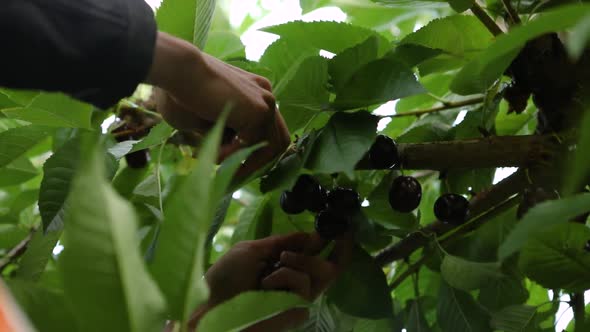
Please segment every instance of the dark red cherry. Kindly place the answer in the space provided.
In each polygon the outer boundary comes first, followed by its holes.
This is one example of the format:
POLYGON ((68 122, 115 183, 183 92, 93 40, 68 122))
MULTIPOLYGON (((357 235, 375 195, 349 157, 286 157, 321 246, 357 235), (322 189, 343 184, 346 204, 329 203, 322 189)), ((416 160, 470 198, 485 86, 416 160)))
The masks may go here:
POLYGON ((422 197, 422 189, 418 180, 409 176, 399 176, 393 182, 389 194, 389 202, 391 207, 395 210, 404 213, 408 213, 418 208, 422 197))
POLYGON ((469 208, 469 201, 464 197, 460 195, 456 194, 445 194, 439 197, 435 203, 434 210, 435 216, 441 221, 452 224, 457 225, 463 224, 467 219, 469 208))
POLYGON ((372 167, 376 169, 388 169, 398 164, 399 162, 399 156, 398 152, 397 145, 394 140, 387 136, 383 135, 378 135, 375 141, 371 147, 369 151, 369 159, 372 167))
POLYGON ((316 217, 315 222, 315 228, 318 234, 324 239, 330 240, 334 239, 347 232, 350 226, 351 222, 351 218, 335 212, 330 210, 324 210, 319 213, 316 217))

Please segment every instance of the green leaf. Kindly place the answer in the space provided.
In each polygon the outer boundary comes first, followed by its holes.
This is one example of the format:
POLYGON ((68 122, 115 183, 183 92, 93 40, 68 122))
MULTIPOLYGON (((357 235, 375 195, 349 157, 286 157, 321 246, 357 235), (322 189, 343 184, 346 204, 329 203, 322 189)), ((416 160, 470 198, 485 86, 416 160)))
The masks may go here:
POLYGON ((565 46, 566 46, 570 54, 574 59, 578 59, 582 54, 587 45, 590 38, 590 15, 586 15, 572 30, 565 42, 565 46))
POLYGON ((521 305, 507 307, 492 315, 491 324, 493 328, 506 332, 512 332, 533 331, 531 329, 536 313, 536 308, 531 306, 521 305))
POLYGON ((213 201, 215 165, 225 121, 224 117, 217 121, 216 125, 206 137, 199 153, 197 165, 189 175, 180 180, 175 189, 170 193, 164 208, 165 219, 162 225, 158 246, 151 268, 152 272, 167 300, 171 317, 186 322, 193 311, 201 303, 207 299, 208 293, 207 285, 202 278, 204 273, 206 237, 219 201, 213 201))
POLYGON ((590 156, 586 152, 590 147, 590 131, 587 129, 590 128, 590 113, 587 111, 579 127, 579 138, 576 146, 576 150, 568 171, 564 173, 565 179, 565 193, 574 193, 581 188, 588 184, 588 179, 590 179, 590 156))
POLYGON ((551 228, 543 232, 533 234, 521 252, 519 265, 523 271, 529 278, 550 289, 564 289, 572 293, 590 289, 590 254, 583 249, 590 239, 590 229, 583 225, 575 223, 565 223, 551 228))
POLYGON ((269 235, 272 227, 272 213, 273 209, 270 203, 270 195, 266 195, 255 199, 244 209, 240 216, 238 224, 236 226, 231 242, 234 244, 242 241, 259 239, 269 235))
POLYGON ((372 144, 376 136, 377 118, 367 112, 361 111, 354 113, 336 113, 330 120, 321 133, 314 145, 310 156, 306 163, 306 167, 311 170, 322 173, 332 173, 343 172, 352 173, 355 166, 368 150, 372 144))
POLYGON ((317 56, 318 51, 312 47, 304 45, 300 45, 291 41, 283 39, 279 39, 270 45, 266 50, 260 60, 260 64, 270 70, 272 74, 269 78, 273 85, 273 92, 280 102, 280 96, 285 90, 287 85, 297 73, 302 62, 307 58, 313 56, 317 56))
POLYGON ((311 11, 324 6, 330 3, 330 0, 300 0, 299 2, 302 9, 304 15, 305 14, 311 12, 311 11))
POLYGON ((407 304, 406 308, 408 309, 407 328, 407 332, 426 332, 431 330, 425 317, 425 313, 420 304, 420 300, 414 300, 407 304))
POLYGON ((39 174, 39 172, 31 162, 29 159, 23 156, 17 159, 5 167, 0 169, 0 187, 11 186, 20 184, 29 180, 33 178, 39 174))
POLYGON ((328 64, 325 58, 318 56, 305 58, 298 67, 296 72, 286 84, 284 89, 276 91, 276 96, 279 103, 281 112, 285 119, 290 130, 295 131, 307 123, 311 117, 319 111, 327 107, 329 103, 329 94, 327 90, 328 76, 328 64))
POLYGON ((327 332, 347 330, 345 327, 347 324, 344 313, 343 315, 336 306, 328 301, 325 295, 321 295, 313 304, 309 309, 309 319, 300 327, 292 332, 327 332))
POLYGON ((590 13, 590 5, 571 5, 562 7, 558 9, 543 13, 529 23, 512 29, 510 33, 499 36, 496 41, 484 52, 468 64, 460 71, 451 85, 451 90, 456 93, 464 95, 479 93, 484 91, 503 74, 524 45, 528 41, 546 33, 564 30, 576 25, 590 13))
POLYGON ((524 286, 523 280, 518 278, 515 276, 503 276, 505 277, 493 279, 489 284, 483 286, 480 290, 478 297, 478 301, 490 311, 495 312, 507 306, 525 303, 529 297, 529 293, 524 286))
POLYGON ((351 77, 343 87, 337 91, 337 95, 333 105, 339 109, 351 109, 375 105, 384 103, 388 101, 423 93, 427 92, 420 84, 411 70, 401 63, 396 61, 384 58, 368 63, 351 76, 351 77))
POLYGON ((474 5, 474 0, 448 0, 448 1, 451 6, 455 11, 460 13, 465 11, 472 7, 473 3, 474 5))
POLYGON ((194 21, 195 29, 192 41, 194 45, 201 49, 205 49, 209 34, 209 30, 210 30, 217 3, 217 0, 197 0, 196 16, 194 21))
POLYGON ((393 311, 393 306, 388 285, 384 274, 380 267, 376 264, 371 256, 359 247, 355 247, 352 256, 350 264, 342 274, 332 285, 327 293, 328 299, 334 303, 343 312, 353 316, 371 319, 379 319, 392 317, 393 311))
POLYGON ((450 286, 461 290, 468 291, 479 289, 485 286, 491 282, 502 277, 498 263, 488 263, 472 262, 456 256, 450 255, 446 255, 441 266, 441 274, 450 286))
POLYGON ((338 90, 342 88, 349 80, 352 75, 360 68, 368 63, 377 59, 379 47, 379 39, 373 35, 363 42, 345 50, 330 60, 329 69, 332 85, 338 90))
POLYGON ((443 332, 483 332, 492 331, 489 325, 489 316, 473 299, 468 293, 455 289, 444 283, 441 283, 440 292, 438 299, 437 316, 437 321, 440 327, 443 332))
POLYGON ((6 109, 2 111, 7 117, 29 122, 34 125, 57 127, 92 129, 91 125, 91 121, 93 106, 76 100, 63 94, 53 93, 41 93, 28 104, 21 107, 6 109))
POLYGON ((204 50, 216 5, 216 0, 166 0, 163 1, 156 14, 159 29, 189 42, 204 50))
MULTIPOLYGON (((442 51, 459 59, 468 60, 473 58, 480 52, 485 50, 491 43, 494 37, 476 17, 468 15, 454 15, 431 21, 425 26, 401 40, 399 45, 405 45, 409 44, 416 45, 442 51)), ((464 0, 459 0, 458 3, 464 0)), ((468 0, 466 2, 473 2, 468 0)))
POLYGON ((271 318, 282 312, 299 307, 307 307, 309 304, 301 298, 293 294, 284 292, 245 292, 215 307, 207 313, 199 323, 199 329, 203 331, 212 332, 227 332, 240 331, 258 322, 271 318))
POLYGON ((220 59, 241 58, 246 58, 245 47, 238 36, 232 32, 222 31, 211 31, 204 51, 208 54, 220 59))
POLYGON ((44 176, 40 186, 39 201, 39 210, 42 218, 43 228, 46 232, 61 230, 64 224, 63 220, 65 215, 66 201, 68 197, 73 179, 80 163, 80 149, 81 139, 75 138, 65 144, 46 161, 43 168, 44 172, 44 176))
POLYGON ((47 137, 49 133, 46 129, 34 126, 23 126, 25 127, 20 127, 9 129, 0 133, 0 168, 4 167, 10 164, 26 153, 30 149, 47 137))
POLYGON ((19 261, 19 265, 15 275, 19 280, 32 281, 38 281, 41 277, 49 261, 52 257, 53 250, 62 234, 62 231, 44 232, 38 229, 33 236, 28 246, 27 250, 19 261))
POLYGON ((76 318, 83 331, 161 331, 164 324, 164 301, 159 291, 147 272, 138 249, 137 226, 135 214, 131 205, 118 196, 105 179, 104 162, 97 148, 90 148, 84 160, 83 166, 76 176, 70 196, 75 198, 68 201, 69 209, 64 235, 65 248, 60 258, 60 267, 67 301, 76 309, 76 318))
POLYGON ((76 323, 76 317, 72 311, 67 305, 63 293, 51 290, 45 289, 33 283, 16 280, 10 280, 8 284, 13 296, 30 319, 35 327, 40 331, 49 332, 78 331, 80 330, 76 323))
POLYGON ((300 45, 308 45, 320 50, 325 50, 336 54, 362 42, 372 36, 378 37, 382 42, 384 49, 389 41, 375 31, 366 28, 350 25, 352 24, 327 21, 306 22, 300 21, 295 21, 261 29, 263 31, 278 35, 282 38, 290 40, 300 45), (346 38, 334 38, 334 36, 346 36, 346 38))
POLYGON ((532 208, 514 228, 499 249, 498 254, 501 260, 505 259, 522 248, 530 237, 551 227, 565 222, 590 210, 590 194, 581 194, 559 200, 554 200, 541 203, 532 208))
MULTIPOLYGON (((130 151, 127 153, 130 153, 142 150, 151 148, 155 146, 160 145, 167 139, 171 136, 175 129, 173 128, 165 122, 162 122, 157 125, 151 129, 147 136, 140 141, 134 144, 130 151)), ((121 144, 126 142, 122 142, 121 144)))

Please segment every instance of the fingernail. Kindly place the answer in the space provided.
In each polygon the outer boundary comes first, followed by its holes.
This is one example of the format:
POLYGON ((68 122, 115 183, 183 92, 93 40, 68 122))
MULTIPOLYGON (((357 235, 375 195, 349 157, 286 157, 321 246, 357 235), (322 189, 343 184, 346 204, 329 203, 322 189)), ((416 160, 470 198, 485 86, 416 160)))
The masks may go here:
POLYGON ((281 261, 289 261, 293 259, 294 258, 294 254, 292 252, 284 251, 281 254, 281 261))

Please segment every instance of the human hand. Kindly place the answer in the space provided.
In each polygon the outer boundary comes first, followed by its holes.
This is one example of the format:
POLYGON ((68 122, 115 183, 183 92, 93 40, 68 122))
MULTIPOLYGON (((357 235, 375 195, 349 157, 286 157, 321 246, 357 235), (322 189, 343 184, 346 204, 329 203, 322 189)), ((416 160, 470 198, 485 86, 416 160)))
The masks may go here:
MULTIPOLYGON (((206 277, 210 290, 210 297, 208 303, 195 313, 191 320, 191 328, 194 328, 200 318, 211 308, 245 291, 258 289, 271 290, 284 290, 292 292, 310 301, 316 298, 338 275, 349 254, 352 243, 349 239, 338 241, 329 260, 324 260, 317 257, 304 255, 318 252, 327 244, 315 234, 295 233, 288 235, 271 237, 255 241, 249 241, 238 243, 214 265, 207 272, 206 277), (268 275, 264 275, 279 259, 285 265, 268 275), (293 260, 284 257, 291 256, 286 252, 302 254, 293 260), (318 271, 309 271, 314 268, 318 271)), ((306 320, 308 314, 306 309, 293 309, 250 327, 247 331, 251 332, 266 331, 280 331, 298 326, 306 320)))
POLYGON ((156 94, 157 108, 167 122, 179 130, 192 131, 202 134, 206 133, 218 118, 227 105, 233 107, 225 125, 237 133, 235 138, 220 148, 220 156, 221 160, 243 147, 266 141, 267 145, 252 155, 243 166, 238 174, 245 176, 262 167, 286 150, 290 143, 290 136, 284 120, 276 108, 275 99, 271 90, 271 84, 266 78, 247 72, 223 62, 200 51, 189 43, 161 32, 158 36, 153 64, 147 82, 158 87, 156 94))

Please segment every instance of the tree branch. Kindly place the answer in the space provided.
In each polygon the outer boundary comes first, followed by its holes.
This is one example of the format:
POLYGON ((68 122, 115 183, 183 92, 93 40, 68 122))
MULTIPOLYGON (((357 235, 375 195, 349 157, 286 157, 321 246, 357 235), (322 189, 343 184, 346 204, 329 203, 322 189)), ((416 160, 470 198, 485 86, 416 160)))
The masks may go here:
POLYGON ((470 9, 473 13, 486 27, 495 37, 504 33, 501 29, 495 22, 483 9, 476 1, 470 9))
POLYGON ((575 323, 574 328, 574 332, 584 332, 585 328, 585 305, 584 292, 579 292, 581 293, 572 294, 570 303, 573 309, 575 323))
POLYGON ((436 113, 439 112, 453 109, 461 107, 473 105, 483 103, 486 97, 477 97, 473 98, 464 100, 456 102, 444 102, 442 105, 430 108, 401 113, 389 116, 383 116, 383 118, 388 118, 386 117, 395 118, 411 116, 420 116, 424 114, 436 113))
POLYGON ((37 228, 33 228, 27 236, 6 254, 0 261, 0 273, 2 273, 6 267, 10 264, 14 262, 25 253, 32 238, 34 234, 37 230, 37 228))
POLYGON ((510 1, 511 0, 502 0, 502 2, 513 23, 516 24, 521 24, 521 21, 518 13, 512 5, 510 1))
MULTIPOLYGON (((548 135, 543 136, 532 135, 530 136, 493 136, 485 138, 451 141, 398 144, 398 150, 401 161, 399 167, 414 170, 434 170, 467 169, 529 166, 544 162, 554 156, 555 152, 559 147, 554 136, 548 135)), ((356 165, 358 170, 373 169, 367 156, 356 165)))

